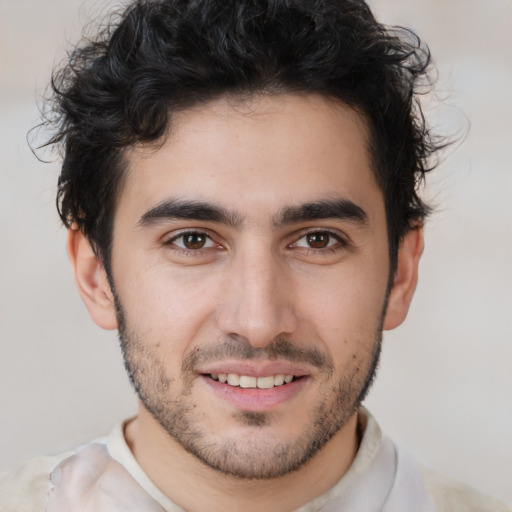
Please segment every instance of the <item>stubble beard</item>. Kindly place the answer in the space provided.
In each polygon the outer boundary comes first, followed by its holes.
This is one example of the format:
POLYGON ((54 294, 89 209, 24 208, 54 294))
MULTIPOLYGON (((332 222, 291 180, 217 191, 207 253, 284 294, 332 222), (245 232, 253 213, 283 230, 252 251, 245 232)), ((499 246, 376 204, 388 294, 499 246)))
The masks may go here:
MULTIPOLYGON (((382 314, 375 334, 371 343, 362 341, 359 346, 370 347, 365 355, 353 354, 352 372, 340 375, 328 389, 325 397, 320 397, 310 417, 310 421, 298 438, 276 444, 268 437, 259 435, 242 439, 227 439, 219 441, 201 426, 201 415, 190 398, 193 381, 197 375, 193 370, 198 359, 207 360, 212 354, 197 352, 185 358, 180 376, 182 392, 177 398, 172 398, 172 388, 179 388, 180 384, 166 374, 165 367, 158 355, 150 350, 142 337, 130 329, 119 299, 115 297, 118 322, 119 337, 126 369, 133 387, 142 403, 164 430, 188 452, 212 469, 239 479, 270 479, 280 477, 297 470, 309 461, 345 424, 365 398, 374 380, 379 362, 382 342, 382 314)), ((330 358, 314 350, 306 351, 285 340, 276 340, 264 349, 254 349, 250 346, 227 340, 214 354, 237 355, 241 358, 258 358, 264 352, 274 358, 284 353, 287 360, 309 362, 315 361, 326 379, 333 379, 334 366, 330 358)), ((242 411, 233 418, 241 425, 261 430, 272 425, 271 414, 242 411)))

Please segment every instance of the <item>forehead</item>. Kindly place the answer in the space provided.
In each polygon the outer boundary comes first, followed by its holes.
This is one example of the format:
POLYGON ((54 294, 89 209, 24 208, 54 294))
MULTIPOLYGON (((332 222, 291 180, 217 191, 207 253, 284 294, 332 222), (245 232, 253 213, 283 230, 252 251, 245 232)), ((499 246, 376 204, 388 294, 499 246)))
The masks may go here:
POLYGON ((316 95, 283 94, 279 95, 259 95, 244 99, 227 97, 174 114, 171 118, 169 133, 165 141, 157 147, 132 147, 125 155, 128 168, 124 186, 118 201, 118 214, 138 215, 171 197, 212 202, 246 216, 244 212, 251 212, 251 216, 274 216, 282 205, 299 204, 317 200, 344 197, 358 204, 379 205, 384 201, 371 168, 366 120, 358 112, 344 104, 316 95))

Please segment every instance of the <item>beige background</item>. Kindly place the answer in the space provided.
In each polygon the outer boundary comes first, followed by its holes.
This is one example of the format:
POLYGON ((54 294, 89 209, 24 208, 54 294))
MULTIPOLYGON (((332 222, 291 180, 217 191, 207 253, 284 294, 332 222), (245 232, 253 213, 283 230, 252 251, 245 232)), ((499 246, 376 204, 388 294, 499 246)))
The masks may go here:
MULTIPOLYGON (((428 104, 434 122, 443 130, 464 132, 470 122, 472 128, 463 142, 449 151, 427 192, 440 206, 427 227, 427 244, 416 298, 406 325, 386 335, 383 360, 378 380, 367 402, 388 434, 415 454, 419 460, 512 503, 512 321, 512 177, 511 168, 512 79, 511 0, 374 0, 372 4, 381 20, 413 26, 429 43, 440 70, 438 93, 445 105, 428 104)), ((39 116, 34 102, 46 84, 52 63, 62 57, 64 40, 75 40, 77 31, 92 12, 101 11, 108 2, 65 0, 0 0, 0 467, 0 471, 31 455, 58 451, 107 432, 119 419, 135 411, 135 402, 123 371, 115 334, 102 332, 92 324, 74 289, 64 250, 64 231, 59 225, 53 204, 58 163, 38 163, 28 148, 24 137, 39 116)))

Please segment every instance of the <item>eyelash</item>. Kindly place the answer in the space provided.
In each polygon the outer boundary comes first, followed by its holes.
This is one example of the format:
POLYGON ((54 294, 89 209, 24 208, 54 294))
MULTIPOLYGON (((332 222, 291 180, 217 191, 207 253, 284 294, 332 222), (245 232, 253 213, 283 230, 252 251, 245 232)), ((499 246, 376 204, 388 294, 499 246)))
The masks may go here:
MULTIPOLYGON (((344 238, 337 233, 329 230, 316 229, 309 231, 300 233, 300 237, 286 247, 298 250, 303 250, 306 254, 319 255, 331 254, 347 247, 348 243, 344 238), (300 241, 309 235, 325 235, 329 238, 328 243, 329 245, 334 238, 335 244, 317 248, 298 245, 300 241)), ((183 231, 164 242, 164 246, 170 246, 178 255, 193 256, 200 256, 205 250, 214 249, 223 249, 222 245, 218 243, 205 231, 193 230, 188 231, 183 231), (201 247, 194 249, 178 246, 175 242, 188 236, 195 236, 193 235, 206 237, 205 244, 211 243, 215 246, 201 247)))
POLYGON ((287 247, 294 249, 303 249, 308 256, 310 254, 315 255, 328 255, 344 249, 348 246, 348 241, 339 234, 327 229, 316 229, 301 233, 301 236, 294 242, 287 247), (319 248, 298 246, 298 243, 309 235, 326 235, 330 238, 328 243, 331 243, 334 238, 335 244, 319 248))
POLYGON ((175 253, 179 255, 190 256, 201 256, 205 250, 214 249, 222 249, 222 246, 216 242, 208 233, 204 231, 194 230, 188 231, 183 231, 167 240, 164 241, 163 245, 171 248, 175 253), (215 245, 214 246, 197 248, 198 249, 191 249, 184 247, 177 246, 175 242, 188 236, 192 236, 197 235, 205 237, 206 243, 211 242, 215 245))

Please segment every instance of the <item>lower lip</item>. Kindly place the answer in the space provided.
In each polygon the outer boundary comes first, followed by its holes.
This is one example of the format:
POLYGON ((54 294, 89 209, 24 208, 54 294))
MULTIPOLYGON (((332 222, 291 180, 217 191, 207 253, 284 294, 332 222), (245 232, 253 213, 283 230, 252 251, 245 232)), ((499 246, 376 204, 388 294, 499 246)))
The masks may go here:
POLYGON ((269 389, 247 388, 236 387, 214 380, 209 377, 202 375, 201 378, 217 395, 241 411, 262 412, 271 410, 292 399, 302 390, 308 379, 307 377, 302 377, 294 381, 284 385, 274 387, 269 389))

